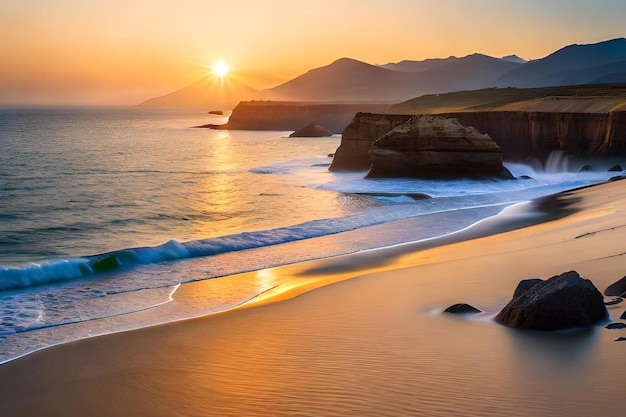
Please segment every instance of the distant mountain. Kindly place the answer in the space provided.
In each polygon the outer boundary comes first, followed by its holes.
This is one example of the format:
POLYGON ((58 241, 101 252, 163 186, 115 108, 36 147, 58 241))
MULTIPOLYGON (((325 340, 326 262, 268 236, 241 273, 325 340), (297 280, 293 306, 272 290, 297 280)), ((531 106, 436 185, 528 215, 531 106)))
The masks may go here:
POLYGON ((459 58, 453 56, 446 58, 438 58, 422 60, 418 61, 412 60, 404 60, 397 63, 391 63, 380 65, 380 67, 391 70, 395 71, 412 72, 421 72, 430 70, 449 63, 458 60, 459 58))
POLYGON ((502 87, 538 87, 585 84, 604 79, 626 71, 623 63, 626 59, 626 39, 620 38, 593 44, 580 45, 576 44, 565 47, 544 58, 532 61, 520 67, 505 74, 496 81, 495 86, 502 87))
POLYGON ((341 103, 397 103, 424 95, 498 87, 515 87, 526 88, 604 83, 626 83, 626 39, 622 38, 593 44, 567 46, 541 59, 527 62, 513 54, 499 59, 477 53, 460 58, 454 57, 416 61, 407 60, 378 66, 347 58, 341 58, 328 65, 313 69, 289 81, 270 89, 258 91, 238 81, 232 75, 221 79, 208 76, 186 87, 165 96, 150 99, 139 105, 149 107, 201 107, 209 110, 232 109, 241 101, 258 100, 272 100, 341 103))
POLYGON ((290 81, 266 91, 286 97, 292 100, 342 102, 357 102, 361 101, 376 102, 396 102, 405 100, 419 95, 489 87, 503 74, 524 65, 479 54, 475 54, 460 58, 452 57, 445 59, 418 61, 403 61, 397 64, 387 64, 383 66, 376 66, 347 58, 340 59, 326 66, 314 69, 290 81))
MULTIPOLYGON (((518 67, 514 65, 512 67, 509 62, 515 62, 513 59, 495 58, 482 54, 477 53, 460 58, 452 56, 447 58, 439 59, 429 59, 418 61, 405 60, 397 63, 389 63, 380 66, 394 71, 413 72, 422 72, 431 70, 448 65, 464 65, 469 62, 476 66, 482 66, 484 69, 492 67, 497 68, 496 72, 502 71, 501 75, 518 67)), ((526 62, 520 58, 517 64, 522 64, 526 62)))
POLYGON ((141 107, 198 107, 211 110, 222 110, 234 108, 240 101, 245 100, 259 99, 264 96, 261 92, 250 87, 236 80, 232 77, 219 78, 214 76, 207 76, 188 86, 163 96, 150 99, 137 105, 141 107))
POLYGON ((423 94, 440 93, 445 93, 453 91, 470 90, 484 88, 493 86, 494 82, 503 75, 513 70, 524 66, 526 64, 513 62, 480 54, 474 54, 459 58, 453 57, 445 60, 440 65, 419 73, 424 89, 423 94))
POLYGON ((411 73, 393 71, 349 58, 341 58, 326 66, 314 69, 298 77, 276 87, 266 90, 271 93, 281 95, 291 100, 302 101, 353 102, 365 101, 378 102, 393 102, 404 99, 418 91, 419 80, 411 73))
POLYGON ((509 55, 502 57, 502 59, 507 61, 521 63, 527 63, 528 61, 515 55, 509 55))

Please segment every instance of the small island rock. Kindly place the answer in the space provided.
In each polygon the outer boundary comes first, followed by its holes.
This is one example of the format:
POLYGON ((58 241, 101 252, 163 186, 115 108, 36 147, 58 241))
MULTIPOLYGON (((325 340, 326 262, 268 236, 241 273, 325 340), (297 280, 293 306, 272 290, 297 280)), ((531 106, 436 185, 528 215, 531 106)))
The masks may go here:
POLYGON ((290 137, 328 137, 333 135, 328 129, 321 125, 313 123, 310 123, 298 129, 291 134, 290 133, 290 137))
POLYGON ((496 317, 496 321, 507 326, 521 329, 554 330, 577 328, 589 328, 596 322, 607 318, 608 314, 602 295, 590 281, 580 277, 576 271, 570 271, 535 284, 510 301, 496 317))

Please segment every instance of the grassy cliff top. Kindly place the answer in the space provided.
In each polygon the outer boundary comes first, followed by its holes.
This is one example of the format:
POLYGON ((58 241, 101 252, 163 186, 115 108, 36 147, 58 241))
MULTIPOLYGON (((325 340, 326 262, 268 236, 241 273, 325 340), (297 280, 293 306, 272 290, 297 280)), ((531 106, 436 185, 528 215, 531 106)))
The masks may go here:
POLYGON ((626 84, 607 85, 593 85, 563 86, 536 88, 495 88, 439 94, 421 96, 390 107, 390 113, 437 113, 467 111, 506 110, 515 111, 576 112, 605 112, 626 110, 626 84))

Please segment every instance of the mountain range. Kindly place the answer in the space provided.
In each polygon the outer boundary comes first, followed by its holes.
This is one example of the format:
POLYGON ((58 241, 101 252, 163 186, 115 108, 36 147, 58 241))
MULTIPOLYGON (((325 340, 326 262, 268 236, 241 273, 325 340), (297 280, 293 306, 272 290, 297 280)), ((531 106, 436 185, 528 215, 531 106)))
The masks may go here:
POLYGON ((417 61, 408 60, 382 65, 373 65, 349 58, 341 58, 326 66, 316 68, 278 86, 262 91, 256 90, 233 78, 216 79, 212 77, 206 77, 188 86, 164 96, 151 99, 138 105, 148 107, 200 107, 208 109, 231 109, 242 100, 276 100, 337 103, 396 103, 428 94, 437 94, 494 87, 538 87, 614 83, 626 83, 626 38, 620 38, 592 44, 569 45, 543 58, 527 62, 514 55, 501 58, 496 58, 478 53, 459 58, 455 57, 417 61))

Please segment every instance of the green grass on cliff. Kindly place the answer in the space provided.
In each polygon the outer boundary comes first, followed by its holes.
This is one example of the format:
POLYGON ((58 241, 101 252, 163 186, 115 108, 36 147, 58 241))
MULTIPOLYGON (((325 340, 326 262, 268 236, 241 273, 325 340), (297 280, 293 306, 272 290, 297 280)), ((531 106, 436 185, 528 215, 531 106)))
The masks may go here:
POLYGON ((613 99, 619 102, 624 101, 626 104, 626 84, 618 84, 616 85, 596 85, 562 86, 538 88, 490 88, 478 90, 447 93, 421 96, 392 106, 390 110, 393 113, 435 113, 455 111, 467 111, 496 110, 506 106, 513 106, 518 103, 525 103, 535 100, 547 99, 553 97, 576 99, 584 98, 613 99))

